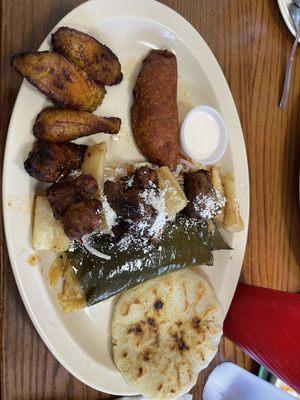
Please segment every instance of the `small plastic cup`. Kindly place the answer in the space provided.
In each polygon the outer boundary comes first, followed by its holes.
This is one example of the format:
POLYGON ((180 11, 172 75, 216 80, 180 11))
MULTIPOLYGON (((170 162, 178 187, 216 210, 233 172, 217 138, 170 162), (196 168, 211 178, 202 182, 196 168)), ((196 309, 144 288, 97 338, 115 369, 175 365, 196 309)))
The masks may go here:
MULTIPOLYGON (((186 155, 190 157, 195 161, 202 164, 209 165, 214 164, 222 158, 225 152, 228 145, 228 134, 226 125, 224 120, 220 113, 210 106, 200 105, 191 110, 187 115, 184 120, 181 126, 180 133, 180 138, 181 146, 186 155), (200 158, 196 155, 188 144, 188 136, 190 133, 187 129, 187 124, 193 113, 205 113, 214 119, 218 127, 219 132, 219 136, 218 143, 215 150, 206 158, 200 158)), ((209 132, 206 133, 209 135, 209 132)))
POLYGON ((207 380, 203 390, 203 400, 293 400, 296 399, 289 394, 280 390, 274 386, 260 378, 230 362, 224 362, 218 366, 212 371, 207 380))

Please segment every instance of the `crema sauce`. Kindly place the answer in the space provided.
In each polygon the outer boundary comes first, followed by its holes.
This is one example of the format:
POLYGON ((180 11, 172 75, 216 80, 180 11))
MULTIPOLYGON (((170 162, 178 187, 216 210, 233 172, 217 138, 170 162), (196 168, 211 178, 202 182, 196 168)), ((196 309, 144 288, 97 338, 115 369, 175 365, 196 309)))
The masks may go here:
POLYGON ((189 152, 193 154, 195 158, 200 160, 206 159, 212 155, 216 150, 218 146, 220 139, 220 131, 219 126, 215 119, 205 111, 197 111, 190 115, 186 122, 185 129, 185 142, 189 152))

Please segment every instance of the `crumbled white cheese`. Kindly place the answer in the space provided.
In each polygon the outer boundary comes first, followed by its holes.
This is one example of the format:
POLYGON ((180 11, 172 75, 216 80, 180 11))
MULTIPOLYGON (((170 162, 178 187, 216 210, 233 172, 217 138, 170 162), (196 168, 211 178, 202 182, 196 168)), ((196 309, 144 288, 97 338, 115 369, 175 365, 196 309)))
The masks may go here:
POLYGON ((125 263, 125 264, 114 269, 108 274, 108 278, 112 278, 116 275, 119 275, 124 272, 129 272, 140 271, 142 266, 142 264, 141 260, 136 260, 138 261, 133 261, 125 263))
POLYGON ((140 195, 140 196, 145 202, 151 206, 157 211, 157 215, 152 226, 150 227, 149 232, 149 236, 155 237, 161 232, 167 220, 167 216, 165 204, 164 192, 162 191, 157 192, 155 185, 150 180, 149 184, 149 188, 145 189, 140 195))
POLYGON ((108 229, 111 230, 113 226, 117 225, 117 216, 116 212, 112 209, 107 200, 107 198, 106 196, 102 196, 102 202, 103 210, 105 217, 106 222, 108 226, 108 229))
POLYGON ((126 182, 126 187, 128 188, 132 187, 134 181, 134 177, 132 175, 126 182))
POLYGON ((75 241, 71 241, 70 244, 68 251, 70 252, 74 252, 76 250, 77 246, 75 241))
POLYGON ((195 199, 193 203, 194 203, 194 207, 196 212, 205 220, 210 219, 218 215, 222 212, 222 208, 225 204, 226 200, 217 190, 215 196, 208 195, 204 193, 200 193, 195 199))

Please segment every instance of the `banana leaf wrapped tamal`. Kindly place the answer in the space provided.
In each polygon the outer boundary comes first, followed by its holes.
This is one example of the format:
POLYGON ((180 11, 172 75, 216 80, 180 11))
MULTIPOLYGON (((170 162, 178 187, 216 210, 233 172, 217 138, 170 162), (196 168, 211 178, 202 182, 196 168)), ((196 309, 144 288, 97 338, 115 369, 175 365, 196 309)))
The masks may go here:
POLYGON ((158 241, 154 242, 148 239, 135 239, 126 235, 116 242, 112 236, 95 234, 90 239, 90 243, 93 248, 111 258, 109 259, 100 258, 88 252, 82 244, 67 252, 67 256, 77 279, 86 298, 86 304, 90 306, 102 301, 122 291, 169 272, 203 264, 213 265, 213 250, 230 249, 223 239, 216 227, 209 222, 200 222, 189 218, 183 215, 179 215, 174 222, 169 223, 158 241))

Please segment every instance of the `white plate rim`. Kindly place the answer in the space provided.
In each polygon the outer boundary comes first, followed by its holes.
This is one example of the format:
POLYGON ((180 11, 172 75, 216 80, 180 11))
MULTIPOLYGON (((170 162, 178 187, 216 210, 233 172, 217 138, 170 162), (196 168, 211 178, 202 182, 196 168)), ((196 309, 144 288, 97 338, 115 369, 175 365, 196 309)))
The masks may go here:
POLYGON ((289 30, 295 38, 296 36, 296 31, 291 17, 288 8, 289 4, 291 4, 291 1, 283 0, 277 0, 278 5, 283 18, 289 30))
MULTIPOLYGON (((210 81, 213 87, 219 86, 219 90, 223 91, 226 95, 227 101, 226 108, 238 126, 241 133, 240 139, 244 150, 245 146, 242 130, 237 112, 230 90, 223 74, 213 54, 201 36, 191 24, 175 11, 161 3, 155 0, 123 0, 130 8, 135 7, 140 11, 145 7, 149 12, 150 8, 155 14, 159 15, 158 22, 162 23, 167 21, 166 26, 176 26, 175 32, 179 37, 184 36, 186 32, 190 37, 189 45, 185 43, 189 48, 193 47, 197 48, 198 43, 201 50, 206 52, 206 63, 210 71, 210 76, 216 78, 210 81), (167 20, 172 15, 172 21, 167 20)), ((16 282, 22 299, 26 309, 36 329, 48 348, 60 363, 71 373, 77 378, 94 389, 117 395, 131 395, 136 393, 134 390, 127 393, 117 391, 91 381, 77 372, 57 351, 51 340, 36 318, 27 299, 22 283, 18 274, 17 262, 12 251, 12 238, 9 234, 8 223, 8 208, 5 200, 7 191, 8 181, 8 169, 7 154, 6 149, 12 137, 9 127, 8 129, 3 168, 3 204, 4 226, 6 240, 10 261, 16 282)), ((51 32, 68 21, 74 13, 78 13, 83 8, 101 3, 113 3, 117 4, 117 0, 89 0, 74 9, 61 19, 51 32)), ((239 277, 242 265, 240 265, 235 272, 234 277, 223 281, 221 292, 228 297, 224 292, 229 292, 233 295, 228 299, 228 306, 226 312, 232 299, 239 277)), ((249 212, 249 186, 248 165, 246 152, 244 151, 240 156, 242 162, 247 169, 247 178, 244 182, 245 188, 248 192, 244 216, 245 228, 245 235, 247 239, 249 212)), ((23 81, 17 96, 11 117, 11 121, 13 120, 17 104, 20 100, 24 83, 23 81)), ((48 34, 40 47, 44 46, 49 36, 48 34)), ((245 251, 246 239, 243 245, 243 254, 245 251)))

